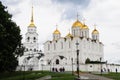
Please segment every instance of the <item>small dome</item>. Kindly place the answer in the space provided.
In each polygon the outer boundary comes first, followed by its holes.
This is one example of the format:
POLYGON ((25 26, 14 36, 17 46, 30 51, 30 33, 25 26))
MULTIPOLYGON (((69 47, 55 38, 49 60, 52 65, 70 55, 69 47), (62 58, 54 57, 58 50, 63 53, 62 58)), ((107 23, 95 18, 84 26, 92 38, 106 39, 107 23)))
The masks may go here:
POLYGON ((78 20, 74 22, 72 26, 72 28, 77 27, 78 27, 82 28, 83 24, 78 20))
POLYGON ((87 25, 84 24, 82 28, 83 29, 89 29, 87 25))
POLYGON ((60 34, 60 32, 57 28, 53 33, 54 34, 60 34))
POLYGON ((93 34, 99 34, 98 30, 96 29, 94 29, 92 33, 93 34))
POLYGON ((35 27, 34 23, 32 21, 29 26, 30 27, 35 27))
POLYGON ((70 31, 66 36, 67 37, 73 37, 71 33, 70 35, 70 31))

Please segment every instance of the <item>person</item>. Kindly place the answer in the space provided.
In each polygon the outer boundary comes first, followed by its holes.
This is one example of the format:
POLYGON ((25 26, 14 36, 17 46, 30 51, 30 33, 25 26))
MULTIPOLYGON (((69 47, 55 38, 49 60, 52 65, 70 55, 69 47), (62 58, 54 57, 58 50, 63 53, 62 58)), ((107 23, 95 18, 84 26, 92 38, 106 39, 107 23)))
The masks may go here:
POLYGON ((57 68, 55 68, 56 72, 58 72, 57 68))
POLYGON ((108 72, 110 72, 110 69, 108 69, 108 72))
POLYGON ((62 72, 62 68, 60 68, 59 71, 62 72))
POLYGON ((65 70, 64 66, 62 71, 64 72, 65 70))
POLYGON ((54 71, 54 66, 52 69, 53 73, 54 71))
POLYGON ((116 74, 117 72, 117 67, 116 69, 116 74))

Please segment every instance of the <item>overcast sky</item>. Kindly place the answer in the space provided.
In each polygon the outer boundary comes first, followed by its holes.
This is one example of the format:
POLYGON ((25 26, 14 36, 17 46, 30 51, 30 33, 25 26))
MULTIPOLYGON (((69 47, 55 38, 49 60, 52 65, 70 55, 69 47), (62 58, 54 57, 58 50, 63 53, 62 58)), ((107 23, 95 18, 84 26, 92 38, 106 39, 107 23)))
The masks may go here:
POLYGON ((90 31, 90 35, 91 37, 91 33, 94 28, 94 26, 92 25, 96 24, 97 26, 97 28, 100 34, 100 41, 103 42, 104 46, 104 58, 110 62, 120 63, 120 21, 120 4, 119 6, 120 0, 0 0, 4 5, 8 7, 8 11, 13 15, 13 18, 12 19, 19 25, 21 30, 21 34, 23 35, 23 43, 24 41, 25 33, 27 32, 27 28, 30 23, 31 15, 31 7, 33 3, 34 9, 34 22, 37 27, 37 31, 39 35, 39 42, 41 46, 45 41, 53 39, 52 38, 52 34, 53 32, 56 28, 56 24, 58 25, 58 29, 59 29, 63 37, 69 32, 69 28, 70 30, 72 25, 75 21, 76 19, 76 14, 79 13, 79 19, 81 22, 84 18, 85 19, 85 23, 89 26, 90 31))

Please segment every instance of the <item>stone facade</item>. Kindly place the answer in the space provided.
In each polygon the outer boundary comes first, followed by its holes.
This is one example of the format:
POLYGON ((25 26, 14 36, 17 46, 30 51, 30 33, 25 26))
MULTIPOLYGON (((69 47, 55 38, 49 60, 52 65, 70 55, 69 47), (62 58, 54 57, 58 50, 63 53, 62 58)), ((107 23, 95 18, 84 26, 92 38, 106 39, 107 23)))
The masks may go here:
POLYGON ((100 58, 102 59, 101 61, 104 61, 104 58, 103 53, 104 55, 103 47, 104 45, 99 40, 99 34, 98 30, 94 29, 92 33, 92 38, 90 38, 89 34, 89 30, 88 26, 83 23, 81 23, 78 19, 77 21, 73 23, 71 30, 72 34, 69 32, 65 37, 61 37, 61 34, 59 30, 57 28, 53 33, 53 40, 49 41, 46 41, 44 44, 44 49, 45 59, 47 63, 48 66, 49 64, 58 66, 62 65, 66 66, 71 65, 71 61, 73 58, 73 64, 76 64, 76 60, 77 56, 76 50, 79 50, 79 63, 84 64, 85 64, 86 59, 90 59, 92 61, 100 61, 100 58), (75 44, 77 43, 78 45, 75 44))

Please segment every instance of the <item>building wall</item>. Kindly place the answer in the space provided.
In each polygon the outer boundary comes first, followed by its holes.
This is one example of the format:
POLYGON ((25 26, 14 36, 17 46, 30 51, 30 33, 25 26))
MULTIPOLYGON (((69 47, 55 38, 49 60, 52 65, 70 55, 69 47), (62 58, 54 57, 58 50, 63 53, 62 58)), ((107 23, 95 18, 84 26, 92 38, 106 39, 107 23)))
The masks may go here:
POLYGON ((47 61, 48 60, 54 59, 53 57, 60 55, 65 56, 63 57, 67 58, 67 60, 68 64, 72 64, 70 63, 71 59, 72 58, 73 58, 73 62, 76 62, 76 49, 77 51, 76 42, 80 43, 79 44, 78 46, 79 52, 79 57, 80 63, 85 63, 85 61, 88 57, 90 60, 96 61, 100 61, 100 59, 101 57, 103 62, 103 56, 104 58, 103 53, 103 44, 99 43, 101 42, 95 41, 97 42, 90 40, 92 39, 87 40, 86 38, 74 37, 72 38, 61 38, 57 40, 51 41, 47 41, 44 45, 44 50, 47 61), (48 47, 49 46, 51 47, 48 47))

